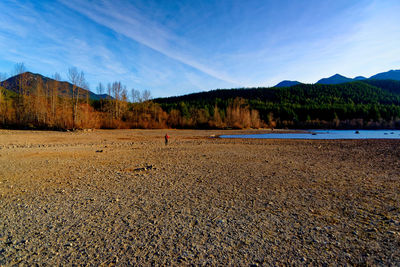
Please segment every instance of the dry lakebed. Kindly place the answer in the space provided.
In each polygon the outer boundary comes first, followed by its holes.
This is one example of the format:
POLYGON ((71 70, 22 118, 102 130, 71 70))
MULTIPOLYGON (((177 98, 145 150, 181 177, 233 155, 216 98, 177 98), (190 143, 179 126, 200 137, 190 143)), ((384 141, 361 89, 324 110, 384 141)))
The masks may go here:
POLYGON ((27 265, 122 265, 230 265, 239 266, 301 265, 400 265, 400 140, 288 140, 230 139, 214 138, 220 134, 257 133, 261 131, 141 130, 101 130, 70 132, 0 130, 0 266, 27 265), (171 137, 169 146, 163 144, 166 131, 171 137))

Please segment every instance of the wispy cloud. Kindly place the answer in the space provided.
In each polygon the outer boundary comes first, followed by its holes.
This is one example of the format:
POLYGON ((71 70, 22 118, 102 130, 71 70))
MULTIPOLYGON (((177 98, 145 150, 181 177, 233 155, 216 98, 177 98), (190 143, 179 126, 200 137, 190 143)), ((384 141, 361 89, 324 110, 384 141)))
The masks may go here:
POLYGON ((125 2, 113 1, 112 3, 107 1, 97 1, 91 2, 68 0, 59 0, 65 5, 88 17, 94 21, 134 40, 169 57, 205 73, 213 77, 227 82, 233 84, 239 85, 241 83, 225 73, 213 69, 190 56, 190 44, 185 40, 176 35, 157 23, 141 15, 139 11, 133 6, 125 2))
POLYGON ((219 88, 261 86, 271 86, 284 79, 291 79, 306 82, 316 82, 319 78, 339 73, 348 76, 362 75, 366 76, 393 68, 399 68, 400 43, 400 3, 396 0, 324 1, 314 0, 294 1, 289 5, 283 1, 168 1, 146 0, 127 1, 119 0, 68 0, 46 1, 22 0, 2 0, 0 4, 1 13, 13 16, 0 16, 0 67, 3 71, 11 69, 13 63, 24 61, 30 70, 51 76, 55 71, 65 74, 69 66, 75 66, 84 71, 93 89, 99 81, 105 83, 120 79, 128 88, 151 89, 155 96, 165 96, 219 88))
POLYGON ((89 39, 85 38, 86 31, 81 29, 80 21, 75 18, 65 10, 52 5, 37 6, 29 2, 11 4, 9 3, 0 3, 0 7, 4 12, 15 15, 7 16, 6 20, 0 18, 0 55, 2 60, 6 60, 10 62, 24 62, 31 71, 39 72, 51 76, 54 72, 65 73, 68 67, 75 66, 89 74, 92 82, 95 77, 104 79, 104 77, 119 77, 126 74, 130 71, 117 60, 118 56, 104 44, 105 35, 99 32, 95 33, 96 41, 89 44, 89 39))

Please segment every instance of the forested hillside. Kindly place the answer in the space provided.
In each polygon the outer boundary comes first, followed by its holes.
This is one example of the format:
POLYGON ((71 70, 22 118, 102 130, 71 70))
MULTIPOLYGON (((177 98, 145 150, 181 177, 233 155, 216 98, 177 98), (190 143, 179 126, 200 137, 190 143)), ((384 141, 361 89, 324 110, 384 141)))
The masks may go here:
POLYGON ((187 95, 179 97, 173 97, 153 100, 160 104, 162 108, 168 112, 173 111, 188 117, 191 109, 202 109, 204 114, 210 114, 211 119, 215 114, 214 109, 220 113, 217 117, 225 118, 225 112, 237 99, 241 99, 240 107, 245 107, 251 111, 258 111, 261 122, 269 126, 284 127, 308 128, 313 127, 345 128, 384 127, 399 127, 400 109, 400 82, 389 80, 366 80, 334 85, 312 84, 300 84, 283 88, 262 88, 217 90, 187 95))

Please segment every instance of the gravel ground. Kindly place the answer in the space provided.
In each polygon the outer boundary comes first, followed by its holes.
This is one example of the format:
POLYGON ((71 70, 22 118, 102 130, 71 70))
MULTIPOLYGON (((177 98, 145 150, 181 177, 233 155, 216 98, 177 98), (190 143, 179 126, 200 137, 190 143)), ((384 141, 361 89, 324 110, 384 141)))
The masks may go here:
MULTIPOLYGON (((307 265, 400 265, 400 140, 344 140, 340 141, 270 140, 249 140, 209 138, 227 131, 187 131, 169 130, 170 144, 165 147, 163 137, 165 130, 133 130, 65 132, 13 131, 1 130, 0 135, 0 265, 125 265, 129 264, 148 265, 279 265, 284 264, 307 265)), ((227 133, 246 133, 231 130, 227 133)))

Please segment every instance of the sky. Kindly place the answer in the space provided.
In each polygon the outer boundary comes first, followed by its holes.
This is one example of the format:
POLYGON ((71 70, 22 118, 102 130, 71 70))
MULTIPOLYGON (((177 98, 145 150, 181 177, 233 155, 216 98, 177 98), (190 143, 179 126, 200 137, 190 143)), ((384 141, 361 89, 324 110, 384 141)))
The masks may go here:
POLYGON ((99 82, 105 84, 119 80, 129 89, 150 90, 153 97, 173 96, 221 88, 233 88, 273 86, 283 80, 296 80, 306 83, 314 83, 320 79, 339 73, 347 77, 364 76, 368 77, 377 73, 400 68, 400 1, 396 0, 248 0, 158 0, 11 0, 0 0, 0 72, 11 75, 15 63, 23 62, 29 71, 51 77, 57 72, 66 81, 68 68, 74 67, 84 72, 91 90, 95 92, 99 82))

